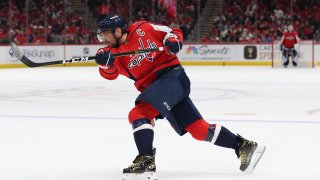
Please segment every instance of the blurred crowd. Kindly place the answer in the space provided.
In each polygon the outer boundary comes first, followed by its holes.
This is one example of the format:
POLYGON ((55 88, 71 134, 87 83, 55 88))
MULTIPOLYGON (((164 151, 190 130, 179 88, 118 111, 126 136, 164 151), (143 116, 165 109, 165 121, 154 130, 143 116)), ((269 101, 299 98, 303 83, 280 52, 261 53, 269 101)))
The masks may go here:
POLYGON ((291 0, 225 0, 224 2, 223 13, 216 17, 214 23, 207 36, 201 39, 202 42, 210 42, 214 43, 225 42, 242 42, 244 43, 249 42, 268 43, 281 38, 283 33, 291 23, 294 27, 301 39, 314 39, 318 41, 320 40, 320 34, 319 30, 320 22, 320 1, 316 0, 294 0, 291 7, 291 0))
MULTIPOLYGON (((95 18, 99 20, 109 14, 117 14, 121 16, 126 19, 126 21, 130 23, 143 20, 148 21, 159 24, 169 25, 179 25, 183 31, 186 39, 196 21, 198 14, 198 0, 181 0, 177 1, 176 6, 176 16, 171 16, 167 13, 167 9, 163 5, 160 0, 152 0, 136 1, 132 1, 132 18, 130 22, 129 8, 130 9, 129 5, 128 0, 119 0, 115 1, 107 0, 98 0, 93 2, 88 0, 88 5, 95 18)), ((201 0, 201 7, 207 0, 201 0)))
MULTIPOLYGON (((33 44, 53 43, 76 44, 82 44, 99 43, 95 35, 95 29, 89 29, 85 21, 85 15, 73 12, 72 5, 72 0, 26 0, 20 1, 18 0, 0 1, 0 44, 6 44, 11 39, 20 44, 32 43, 33 44)), ((129 0, 119 0, 115 1, 109 0, 82 0, 82 2, 88 9, 88 16, 93 17, 95 23, 109 14, 118 14, 125 18, 129 24, 134 21, 143 20, 169 25, 179 24, 186 37, 189 33, 197 18, 198 0, 182 0, 176 4, 177 8, 176 16, 169 16, 166 10, 159 1, 152 0, 136 1, 131 1, 133 6, 129 7, 129 0), (132 13, 130 14, 130 8, 132 13)))
POLYGON ((47 0, 45 5, 43 0, 26 0, 28 1, 11 0, 11 11, 9 11, 10 7, 9 1, 1 1, 0 6, 0 42, 9 41, 10 38, 19 44, 23 44, 30 43, 34 44, 53 43, 87 43, 90 32, 85 26, 84 28, 82 17, 78 15, 65 13, 65 5, 63 0, 55 1, 57 0, 47 0))
MULTIPOLYGON (((291 8, 290 4, 291 0, 224 0, 223 9, 219 16, 215 17, 214 22, 206 35, 200 39, 203 42, 217 43, 222 42, 253 42, 266 43, 280 39, 284 30, 292 23, 299 35, 301 39, 311 39, 320 40, 320 1, 316 0, 294 0, 291 8)), ((11 39, 20 44, 32 43, 35 44, 50 43, 81 44, 98 43, 95 33, 95 29, 90 29, 88 25, 89 22, 85 22, 88 18, 72 9, 72 0, 10 0, 8 1, 0 1, 0 44, 6 44, 11 39)), ((166 9, 163 5, 161 0, 146 0, 142 1, 118 0, 81 0, 88 10, 86 15, 91 17, 94 21, 94 24, 108 14, 118 14, 125 18, 129 24, 135 21, 144 20, 171 26, 179 25, 184 33, 184 37, 186 40, 197 20, 198 16, 198 9, 202 9, 207 0, 201 0, 199 5, 197 0, 177 0, 175 16, 168 14, 166 9)))

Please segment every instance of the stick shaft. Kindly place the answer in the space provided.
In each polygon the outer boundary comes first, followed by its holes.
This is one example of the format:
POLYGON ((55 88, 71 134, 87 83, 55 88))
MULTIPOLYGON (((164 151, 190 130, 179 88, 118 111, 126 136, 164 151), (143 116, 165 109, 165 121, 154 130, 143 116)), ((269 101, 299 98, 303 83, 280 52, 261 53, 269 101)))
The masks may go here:
MULTIPOLYGON (((11 47, 15 55, 21 62, 30 67, 34 67, 45 66, 49 65, 62 64, 78 62, 84 62, 88 61, 93 60, 97 57, 96 56, 92 56, 73 58, 69 59, 59 60, 47 62, 38 63, 31 60, 24 55, 16 45, 14 42, 11 42, 11 47)), ((159 47, 150 49, 137 50, 131 51, 113 54, 114 57, 117 57, 130 55, 144 53, 155 52, 159 51, 163 51, 165 49, 162 47, 159 47)))

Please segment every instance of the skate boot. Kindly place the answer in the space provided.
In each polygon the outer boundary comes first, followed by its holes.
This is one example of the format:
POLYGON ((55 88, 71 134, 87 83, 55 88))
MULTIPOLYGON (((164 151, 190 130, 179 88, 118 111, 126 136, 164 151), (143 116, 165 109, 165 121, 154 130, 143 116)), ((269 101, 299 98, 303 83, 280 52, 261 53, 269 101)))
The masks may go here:
POLYGON ((293 66, 296 68, 298 64, 296 62, 292 61, 293 66))
POLYGON ((155 160, 155 156, 156 150, 155 147, 153 150, 153 154, 151 155, 140 155, 136 156, 135 160, 134 160, 132 165, 131 165, 127 168, 123 169, 123 180, 140 179, 157 180, 157 179, 155 175, 156 169, 155 160))
POLYGON ((284 68, 287 68, 289 64, 289 60, 283 63, 284 68))
POLYGON ((237 156, 240 160, 241 161, 240 170, 250 174, 256 166, 259 161, 261 158, 266 148, 267 147, 263 146, 259 147, 257 143, 253 141, 250 141, 246 139, 239 135, 238 136, 239 142, 238 146, 235 151, 235 152, 237 156), (254 160, 252 161, 251 161, 254 156, 255 156, 254 160))

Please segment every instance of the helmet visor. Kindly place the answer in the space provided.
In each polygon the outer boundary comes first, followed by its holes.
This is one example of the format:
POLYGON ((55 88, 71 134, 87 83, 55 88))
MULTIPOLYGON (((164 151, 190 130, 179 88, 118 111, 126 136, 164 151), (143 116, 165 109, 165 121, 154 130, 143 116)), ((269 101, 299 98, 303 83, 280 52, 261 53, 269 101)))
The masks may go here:
POLYGON ((97 38, 99 41, 100 42, 105 42, 106 39, 104 35, 100 34, 97 34, 97 38))
POLYGON ((109 29, 102 32, 99 32, 99 29, 97 32, 97 38, 99 41, 100 42, 106 42, 107 38, 107 34, 111 32, 109 29))

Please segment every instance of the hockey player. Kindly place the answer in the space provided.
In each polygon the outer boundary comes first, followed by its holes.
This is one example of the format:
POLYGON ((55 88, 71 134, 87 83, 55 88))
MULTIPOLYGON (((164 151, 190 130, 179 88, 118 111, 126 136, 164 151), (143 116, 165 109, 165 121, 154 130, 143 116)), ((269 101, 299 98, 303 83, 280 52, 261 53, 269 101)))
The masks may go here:
POLYGON ((280 48, 282 52, 282 57, 283 65, 286 69, 289 64, 289 57, 293 58, 292 59, 292 63, 294 67, 297 67, 298 63, 298 57, 299 57, 297 49, 299 49, 299 42, 300 40, 296 31, 294 31, 294 29, 292 25, 289 25, 288 27, 288 31, 286 31, 284 32, 280 42, 280 48))
MULTIPOLYGON (((258 152, 257 143, 246 139, 239 135, 235 135, 226 128, 216 124, 210 124, 205 121, 193 103, 189 96, 190 90, 190 81, 179 61, 176 55, 182 48, 183 36, 181 29, 160 25, 157 25, 144 21, 137 22, 127 27, 126 22, 120 17, 116 15, 112 16, 108 16, 98 23, 97 37, 102 42, 106 43, 107 47, 100 49, 97 54, 96 62, 99 66, 99 71, 102 77, 110 80, 114 80, 120 75, 125 76, 135 81, 135 86, 141 93, 137 98, 135 102, 135 106, 129 113, 128 117, 129 121, 132 126, 134 139, 139 153, 131 165, 123 170, 124 176, 129 176, 134 174, 145 175, 149 178, 154 179, 153 175, 156 170, 155 157, 155 148, 153 148, 154 129, 154 118, 166 118, 177 133, 182 136, 186 133, 190 133, 195 139, 202 141, 206 141, 222 147, 234 149, 237 156, 241 160, 240 170, 245 171, 249 165, 256 166, 251 160, 254 154, 258 152), (165 46, 167 51, 145 53, 134 55, 114 58, 112 54, 139 49, 155 48, 156 47, 165 46)), ((264 147, 260 152, 259 160, 264 151, 264 147)))

